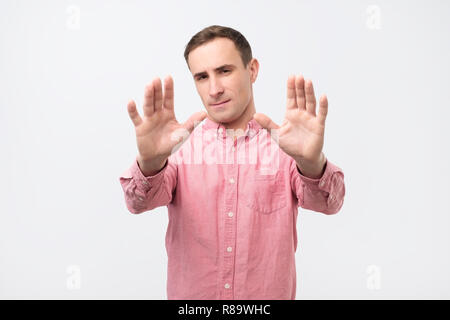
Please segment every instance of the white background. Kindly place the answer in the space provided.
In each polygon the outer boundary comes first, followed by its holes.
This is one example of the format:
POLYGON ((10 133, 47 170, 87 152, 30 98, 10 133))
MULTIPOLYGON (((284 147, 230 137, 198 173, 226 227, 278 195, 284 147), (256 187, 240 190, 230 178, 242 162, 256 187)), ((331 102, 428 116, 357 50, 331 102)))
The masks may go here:
POLYGON ((89 1, 0 1, 0 196, 0 298, 117 299, 166 299, 167 259, 164 240, 168 219, 166 206, 137 216, 127 212, 118 176, 130 166, 137 152, 133 127, 126 110, 127 100, 135 98, 140 111, 145 85, 157 76, 173 75, 175 87, 175 112, 179 121, 184 121, 194 112, 204 109, 183 56, 184 47, 192 36, 206 26, 217 24, 232 27, 244 34, 261 66, 254 88, 256 110, 267 114, 280 124, 283 119, 286 100, 286 81, 289 74, 303 74, 314 81, 316 95, 327 94, 329 102, 324 151, 328 158, 344 170, 347 195, 343 207, 334 217, 300 209, 298 224, 299 246, 297 252, 297 299, 347 299, 450 298, 449 128, 450 86, 449 60, 450 1, 89 1))

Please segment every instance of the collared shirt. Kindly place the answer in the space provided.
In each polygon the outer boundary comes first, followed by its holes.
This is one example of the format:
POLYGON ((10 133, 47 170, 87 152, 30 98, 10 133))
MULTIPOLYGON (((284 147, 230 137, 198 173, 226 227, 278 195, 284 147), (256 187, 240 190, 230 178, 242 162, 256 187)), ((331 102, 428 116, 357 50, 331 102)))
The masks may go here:
POLYGON ((168 159, 161 171, 152 176, 145 177, 139 167, 137 160, 119 178, 123 189, 127 208, 132 213, 138 214, 162 206, 167 206, 169 218, 165 241, 168 258, 167 298, 175 299, 295 299, 296 285, 295 253, 297 246, 297 235, 296 224, 299 207, 330 215, 338 212, 342 206, 345 192, 343 171, 327 159, 323 175, 317 179, 308 178, 300 173, 294 159, 281 150, 270 134, 253 119, 248 122, 245 132, 235 139, 223 125, 206 118, 168 159))

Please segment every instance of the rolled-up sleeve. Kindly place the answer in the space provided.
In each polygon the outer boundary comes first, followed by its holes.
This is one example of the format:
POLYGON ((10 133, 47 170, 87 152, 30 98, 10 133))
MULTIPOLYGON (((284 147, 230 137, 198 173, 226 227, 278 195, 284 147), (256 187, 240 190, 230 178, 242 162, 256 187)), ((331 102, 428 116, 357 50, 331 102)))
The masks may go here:
POLYGON ((169 158, 162 169, 156 174, 152 176, 145 177, 140 168, 136 159, 130 167, 120 175, 119 180, 123 190, 125 199, 126 206, 130 212, 136 214, 151 210, 157 207, 168 205, 172 200, 177 181, 177 167, 169 158))
POLYGON ((326 214, 334 214, 338 212, 343 205, 345 193, 344 173, 343 173, 342 169, 332 163, 327 159, 322 177, 315 179, 307 177, 301 174, 294 160, 292 161, 290 173, 291 173, 291 184, 293 192, 296 194, 298 201, 298 206, 302 207, 302 208, 319 212, 326 214))

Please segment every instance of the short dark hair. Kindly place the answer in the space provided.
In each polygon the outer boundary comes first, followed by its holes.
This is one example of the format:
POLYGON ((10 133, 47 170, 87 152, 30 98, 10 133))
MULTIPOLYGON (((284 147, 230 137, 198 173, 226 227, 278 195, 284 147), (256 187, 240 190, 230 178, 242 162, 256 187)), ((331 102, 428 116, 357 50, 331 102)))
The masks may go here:
POLYGON ((185 60, 189 68, 188 60, 188 56, 191 51, 200 46, 217 38, 227 38, 232 40, 241 57, 244 66, 245 68, 252 58, 252 51, 250 45, 244 36, 238 31, 232 28, 218 25, 212 25, 203 29, 194 35, 190 40, 186 46, 184 53, 185 60))

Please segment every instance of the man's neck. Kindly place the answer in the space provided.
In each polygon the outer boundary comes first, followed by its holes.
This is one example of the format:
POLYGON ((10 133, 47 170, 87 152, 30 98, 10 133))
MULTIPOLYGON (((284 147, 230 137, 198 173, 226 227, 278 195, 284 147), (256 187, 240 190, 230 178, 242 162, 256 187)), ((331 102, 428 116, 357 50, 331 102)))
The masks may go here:
POLYGON ((240 135, 244 134, 247 127, 248 122, 252 119, 255 112, 255 108, 254 104, 253 99, 252 99, 244 112, 239 118, 232 122, 228 123, 223 123, 224 127, 227 129, 232 129, 234 134, 235 138, 240 135))

